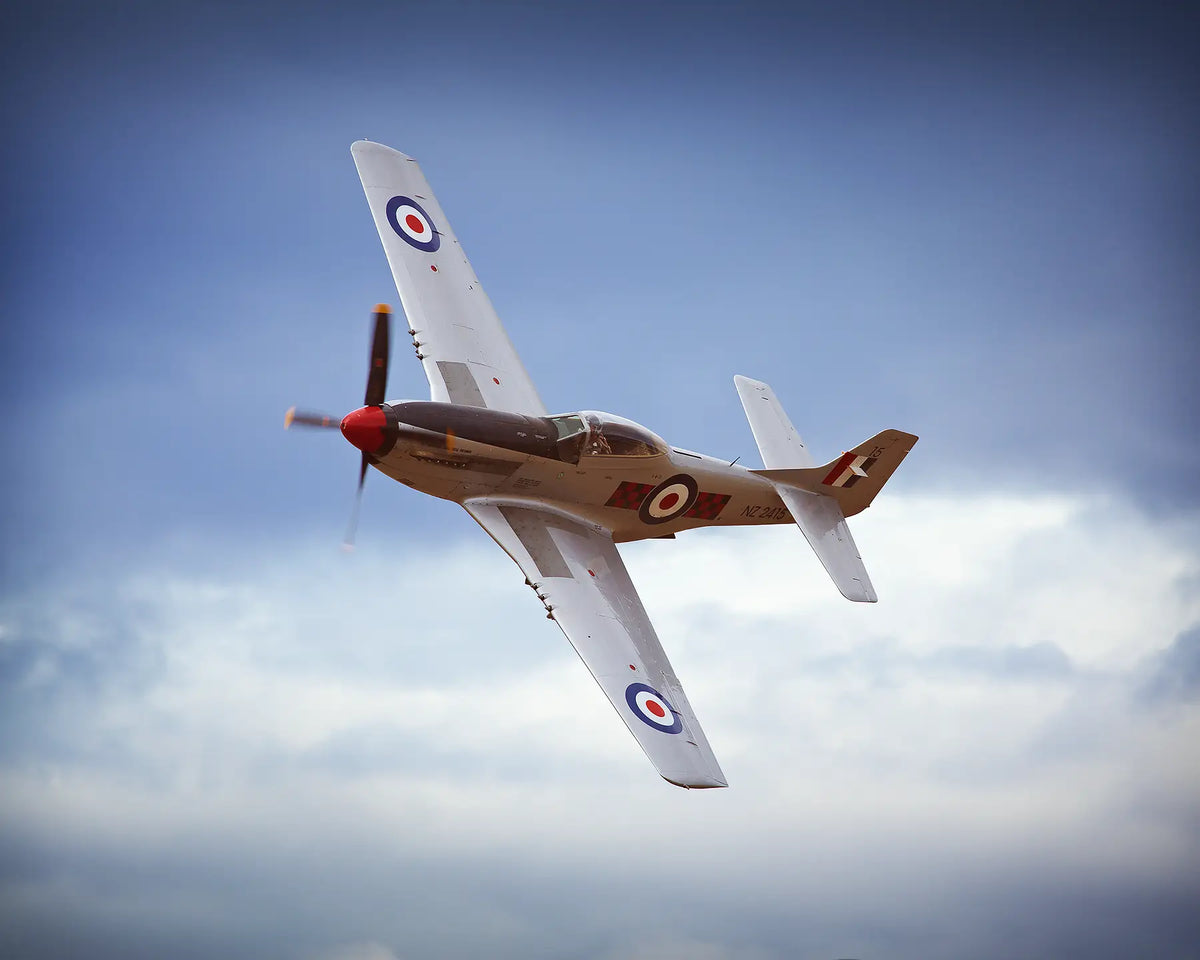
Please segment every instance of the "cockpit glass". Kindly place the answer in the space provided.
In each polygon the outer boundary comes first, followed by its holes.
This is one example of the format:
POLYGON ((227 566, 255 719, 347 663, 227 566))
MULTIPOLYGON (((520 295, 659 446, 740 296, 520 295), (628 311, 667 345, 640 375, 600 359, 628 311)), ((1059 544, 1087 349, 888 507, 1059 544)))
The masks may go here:
POLYGON ((557 457, 565 462, 578 463, 582 456, 650 457, 667 453, 667 446, 659 437, 636 424, 611 415, 587 411, 579 414, 563 415, 547 418, 557 432, 557 457))
POLYGON ((556 448, 559 459, 569 463, 578 463, 587 435, 587 429, 582 418, 573 414, 547 418, 553 424, 557 432, 556 448))
POLYGON ((552 417, 548 418, 555 427, 558 435, 558 439, 567 439, 585 431, 585 427, 581 417, 573 415, 564 415, 562 416, 552 417))
POLYGON ((633 423, 604 415, 587 413, 583 415, 587 423, 588 431, 582 452, 586 456, 648 457, 666 453, 666 444, 651 432, 633 423))

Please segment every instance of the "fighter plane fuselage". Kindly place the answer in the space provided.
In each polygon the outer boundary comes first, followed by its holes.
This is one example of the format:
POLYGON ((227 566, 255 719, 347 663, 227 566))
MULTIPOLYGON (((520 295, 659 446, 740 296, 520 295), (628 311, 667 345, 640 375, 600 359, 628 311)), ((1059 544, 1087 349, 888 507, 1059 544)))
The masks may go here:
POLYGON ((611 532, 617 542, 663 537, 700 526, 791 523, 792 516, 769 481, 736 464, 669 446, 657 435, 633 421, 597 411, 538 417, 458 404, 418 401, 403 401, 362 408, 347 415, 340 426, 347 439, 370 456, 374 467, 397 481, 432 496, 459 502, 482 497, 559 503, 611 532))

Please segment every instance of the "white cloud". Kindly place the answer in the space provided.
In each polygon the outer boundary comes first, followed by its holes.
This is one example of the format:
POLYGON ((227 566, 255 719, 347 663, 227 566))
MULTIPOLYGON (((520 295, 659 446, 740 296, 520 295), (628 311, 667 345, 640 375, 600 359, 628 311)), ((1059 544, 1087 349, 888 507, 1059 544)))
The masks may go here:
MULTIPOLYGON (((793 528, 709 532, 624 548, 629 567, 733 786, 729 791, 690 793, 663 785, 509 561, 485 539, 436 551, 341 557, 303 549, 204 579, 159 570, 117 583, 115 597, 31 598, 6 619, 3 644, 20 644, 32 607, 49 618, 22 687, 30 698, 15 730, 29 741, 31 758, 4 766, 0 810, 32 846, 121 861, 168 851, 183 865, 224 850, 235 874, 264 859, 333 900, 360 875, 407 890, 390 921, 410 931, 447 922, 413 905, 416 862, 434 879, 502 869, 536 889, 573 880, 650 927, 651 942, 699 944, 714 958, 776 955, 768 941, 731 942, 676 915, 690 897, 717 901, 716 916, 767 910, 778 927, 798 899, 819 911, 824 929, 867 915, 883 925, 934 924, 970 890, 976 899, 1035 875, 1038 883, 1068 886, 1082 876, 1170 887, 1200 851, 1187 811, 1200 799, 1200 709, 1187 701, 1163 711, 1132 695, 1155 654, 1200 620, 1196 523, 1156 523, 1125 505, 1067 498, 884 500, 854 525, 882 600, 875 606, 842 601, 793 528), (86 691, 66 683, 71 662, 90 654, 86 691)), ((539 903, 496 903, 504 894, 469 880, 451 907, 460 944, 484 929, 514 957, 538 927, 539 903)), ((585 956, 639 949, 645 939, 594 935, 585 956)), ((338 940, 384 951, 376 935, 338 940)))

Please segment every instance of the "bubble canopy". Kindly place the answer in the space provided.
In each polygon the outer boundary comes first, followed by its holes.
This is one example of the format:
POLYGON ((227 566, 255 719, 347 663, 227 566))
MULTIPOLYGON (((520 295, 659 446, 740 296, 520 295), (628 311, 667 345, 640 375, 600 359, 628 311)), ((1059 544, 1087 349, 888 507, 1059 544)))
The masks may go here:
POLYGON ((597 411, 585 411, 548 417, 535 417, 484 408, 434 402, 411 401, 384 405, 384 412, 390 424, 388 450, 399 438, 420 445, 424 439, 444 446, 444 438, 449 435, 541 457, 572 463, 591 457, 653 457, 667 454, 669 449, 665 441, 647 429, 627 419, 597 411))
POLYGON ((598 411, 583 411, 576 414, 562 415, 548 418, 558 431, 561 459, 577 462, 584 457, 606 456, 619 457, 652 457, 668 453, 667 443, 652 432, 630 420, 598 411))

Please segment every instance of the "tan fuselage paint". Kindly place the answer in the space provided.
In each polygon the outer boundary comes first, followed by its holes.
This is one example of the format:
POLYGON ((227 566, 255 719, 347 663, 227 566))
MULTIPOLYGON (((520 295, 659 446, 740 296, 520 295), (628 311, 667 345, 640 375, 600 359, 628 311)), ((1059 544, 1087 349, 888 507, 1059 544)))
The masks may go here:
POLYGON ((416 443, 402 435, 389 453, 376 459, 374 466, 389 477, 429 495, 457 502, 479 497, 502 497, 506 500, 558 505, 610 531, 617 543, 655 538, 699 527, 793 523, 792 517, 771 483, 742 466, 705 456, 672 451, 663 455, 644 457, 587 456, 577 464, 528 455, 476 441, 447 436, 444 449, 416 443), (715 520, 681 516, 664 523, 645 523, 636 509, 605 506, 621 483, 627 481, 654 486, 680 473, 693 478, 700 492, 730 496, 715 520))

